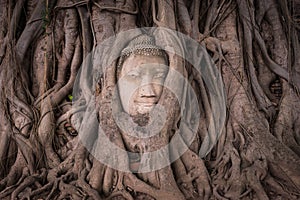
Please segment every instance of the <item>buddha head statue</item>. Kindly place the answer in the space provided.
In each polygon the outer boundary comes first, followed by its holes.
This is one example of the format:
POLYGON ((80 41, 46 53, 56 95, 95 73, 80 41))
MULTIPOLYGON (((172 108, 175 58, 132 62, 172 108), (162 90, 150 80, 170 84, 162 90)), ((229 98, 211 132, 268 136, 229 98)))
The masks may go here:
POLYGON ((169 69, 167 55, 160 47, 155 44, 154 38, 146 34, 142 34, 133 39, 122 51, 119 59, 117 72, 119 95, 122 107, 124 111, 132 116, 148 114, 158 102, 163 90, 163 85, 169 69))

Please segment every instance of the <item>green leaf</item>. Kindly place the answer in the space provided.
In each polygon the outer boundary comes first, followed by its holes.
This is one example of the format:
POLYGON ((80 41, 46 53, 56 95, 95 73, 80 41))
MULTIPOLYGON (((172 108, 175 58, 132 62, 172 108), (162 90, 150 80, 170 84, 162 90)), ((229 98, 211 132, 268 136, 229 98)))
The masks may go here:
POLYGON ((72 95, 68 95, 69 100, 71 100, 72 102, 73 96, 72 95))

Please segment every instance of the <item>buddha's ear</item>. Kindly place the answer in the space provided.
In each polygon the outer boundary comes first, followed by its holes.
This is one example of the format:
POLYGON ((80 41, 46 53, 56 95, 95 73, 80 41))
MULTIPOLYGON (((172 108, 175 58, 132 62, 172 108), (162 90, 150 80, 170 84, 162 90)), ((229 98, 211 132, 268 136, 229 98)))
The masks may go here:
POLYGON ((100 81, 96 84, 95 93, 95 95, 96 97, 100 95, 101 91, 101 86, 102 88, 100 81))
POLYGON ((115 75, 117 82, 119 78, 121 73, 122 67, 118 66, 117 65, 116 69, 115 73, 116 71, 115 75))

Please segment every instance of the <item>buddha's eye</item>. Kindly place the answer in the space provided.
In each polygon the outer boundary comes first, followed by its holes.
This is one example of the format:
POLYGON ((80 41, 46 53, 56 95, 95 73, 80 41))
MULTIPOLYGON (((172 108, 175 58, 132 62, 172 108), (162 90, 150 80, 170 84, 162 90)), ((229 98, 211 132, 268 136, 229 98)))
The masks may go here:
POLYGON ((164 72, 160 72, 155 74, 154 74, 153 78, 157 79, 164 78, 166 74, 164 72))
POLYGON ((128 72, 126 76, 129 78, 137 78, 141 75, 136 71, 131 71, 129 72, 128 72))

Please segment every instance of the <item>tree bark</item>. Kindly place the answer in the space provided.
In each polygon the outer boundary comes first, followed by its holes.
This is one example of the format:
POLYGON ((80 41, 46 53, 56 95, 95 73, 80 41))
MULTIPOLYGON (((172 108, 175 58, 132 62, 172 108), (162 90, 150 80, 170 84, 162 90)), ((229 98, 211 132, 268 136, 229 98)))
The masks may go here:
MULTIPOLYGON (((285 1, 269 0, 164 0, 102 0, 82 1, 68 0, 50 1, 22 0, 16 1, 0 0, 0 179, 0 199, 189 199, 300 199, 300 193, 300 55, 299 37, 300 33, 300 2, 296 0, 285 1), (98 148, 101 130, 109 141, 125 151, 131 138, 125 138, 114 120, 111 105, 115 102, 113 89, 116 84, 117 60, 107 68, 92 68, 103 64, 94 50, 108 40, 131 29, 150 27, 170 29, 185 34, 201 45, 214 63, 221 76, 226 96, 226 118, 224 131, 217 133, 220 137, 210 137, 211 141, 219 140, 210 153, 199 156, 199 150, 206 141, 205 137, 213 128, 208 125, 213 120, 212 109, 212 96, 207 95, 208 85, 192 65, 177 55, 168 53, 170 67, 181 73, 196 92, 200 108, 199 127, 193 142, 181 156, 168 166, 153 172, 139 173, 117 170, 101 162, 90 152, 98 148), (88 127, 93 134, 85 136, 93 141, 87 146, 78 135, 84 123, 99 121, 100 125, 88 127), (81 90, 71 94, 76 84, 80 85, 81 90), (84 113, 91 110, 95 114, 85 117, 84 113)), ((167 123, 163 128, 160 135, 153 139, 156 145, 146 144, 151 148, 166 145, 175 134, 187 134, 192 131, 185 127, 180 130, 172 127, 182 121, 176 117, 180 111, 174 97, 170 92, 165 92, 160 103, 167 107, 167 123)), ((101 56, 111 53, 116 44, 121 51, 126 45, 121 40, 102 48, 101 56)), ((178 45, 175 39, 162 32, 159 38, 168 48, 178 45)), ((129 169, 129 157, 112 156, 129 169)), ((179 153, 174 146, 168 150, 171 157, 179 153)), ((189 120, 183 123, 192 124, 192 113, 189 120)), ((174 84, 181 84, 180 80, 172 80, 174 84)))

